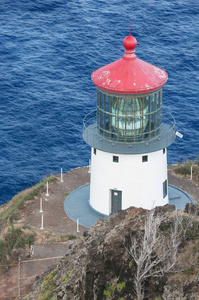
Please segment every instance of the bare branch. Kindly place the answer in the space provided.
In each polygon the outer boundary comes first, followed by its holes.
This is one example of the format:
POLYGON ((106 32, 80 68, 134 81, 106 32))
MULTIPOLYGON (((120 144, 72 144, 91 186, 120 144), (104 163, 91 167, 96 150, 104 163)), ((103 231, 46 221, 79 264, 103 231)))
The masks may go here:
POLYGON ((149 277, 162 276, 167 272, 169 272, 175 265, 177 261, 177 254, 178 248, 185 236, 186 231, 191 224, 191 222, 187 220, 186 226, 183 226, 183 217, 179 215, 177 211, 175 216, 172 220, 169 220, 169 231, 167 232, 161 230, 161 226, 166 222, 167 218, 168 217, 159 215, 155 216, 155 210, 151 210, 146 220, 145 225, 144 232, 139 232, 137 236, 130 235, 130 243, 129 248, 125 247, 137 266, 136 274, 134 276, 134 283, 138 300, 143 299, 144 295, 144 289, 143 289, 145 280, 149 277))

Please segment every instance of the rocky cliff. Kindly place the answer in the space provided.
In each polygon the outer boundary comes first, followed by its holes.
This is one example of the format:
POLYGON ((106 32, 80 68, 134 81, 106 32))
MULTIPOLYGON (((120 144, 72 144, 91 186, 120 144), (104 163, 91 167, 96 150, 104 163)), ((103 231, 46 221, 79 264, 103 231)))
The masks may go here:
MULTIPOLYGON (((120 212, 108 221, 100 219, 97 223, 84 233, 84 237, 75 241, 57 266, 53 267, 44 274, 36 279, 32 293, 25 298, 29 300, 36 299, 78 300, 125 299, 138 299, 135 283, 135 276, 137 272, 138 265, 130 254, 130 250, 132 245, 132 238, 138 241, 136 252, 139 252, 144 234, 146 221, 149 211, 139 208, 130 208, 120 212)), ((185 210, 180 212, 182 228, 180 238, 175 264, 169 271, 155 274, 151 269, 142 282, 143 287, 144 299, 165 299, 169 300, 173 299, 178 300, 186 299, 195 300, 199 300, 199 211, 194 207, 187 206, 185 210)), ((163 221, 158 228, 159 231, 157 236, 164 236, 165 242, 169 245, 168 240, 172 234, 173 222, 175 215, 175 208, 172 206, 166 206, 161 208, 156 208, 154 216, 164 216, 163 221)), ((155 262, 159 254, 161 258, 161 245, 157 246, 156 242, 156 246, 151 253, 150 262, 155 262)), ((163 266, 163 262, 159 262, 155 267, 159 272, 163 266)), ((165 264, 170 264, 173 257, 169 257, 165 264)))

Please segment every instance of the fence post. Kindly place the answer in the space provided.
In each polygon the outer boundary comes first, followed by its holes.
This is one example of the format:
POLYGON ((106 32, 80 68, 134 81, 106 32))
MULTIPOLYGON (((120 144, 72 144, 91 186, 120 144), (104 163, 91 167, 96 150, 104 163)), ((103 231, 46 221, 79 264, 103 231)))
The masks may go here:
POLYGON ((41 219, 41 228, 39 229, 43 230, 44 229, 43 224, 43 214, 42 212, 41 219))
POLYGON ((191 164, 191 173, 190 180, 192 180, 192 168, 193 166, 191 164))
POLYGON ((19 257, 18 272, 18 295, 19 299, 21 295, 21 290, 20 283, 21 277, 20 279, 21 275, 21 258, 19 257))
POLYGON ((61 169, 61 182, 63 182, 63 179, 62 174, 63 176, 62 171, 62 167, 61 169))
POLYGON ((79 230, 79 219, 77 217, 77 232, 81 232, 79 230))
POLYGON ((43 213, 42 206, 42 198, 40 198, 40 211, 38 212, 43 213))
POLYGON ((49 196, 48 189, 48 181, 47 184, 47 191, 46 196, 48 197, 49 196))

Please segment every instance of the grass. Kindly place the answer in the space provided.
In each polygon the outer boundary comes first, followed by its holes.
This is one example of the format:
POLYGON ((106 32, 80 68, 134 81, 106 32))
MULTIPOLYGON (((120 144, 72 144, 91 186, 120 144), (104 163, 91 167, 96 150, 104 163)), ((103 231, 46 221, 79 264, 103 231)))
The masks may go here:
POLYGON ((194 271, 191 269, 190 269, 187 268, 183 270, 183 274, 188 275, 194 275, 194 271))
POLYGON ((195 181, 199 182, 199 157, 198 155, 196 160, 191 160, 185 159, 182 163, 178 163, 177 167, 174 168, 174 172, 177 174, 180 174, 185 176, 186 177, 191 175, 191 167, 192 165, 192 177, 195 181))
POLYGON ((186 233, 186 238, 189 239, 194 239, 199 238, 199 225, 197 222, 196 224, 188 229, 186 233))
POLYGON ((79 237, 73 234, 60 234, 58 238, 58 240, 62 242, 75 239, 78 239, 79 237))
POLYGON ((30 247, 31 243, 32 245, 35 239, 35 235, 30 231, 26 231, 28 230, 21 227, 15 227, 14 228, 13 223, 8 229, 7 233, 4 235, 2 240, 0 240, 0 264, 5 264, 10 263, 13 259, 12 250, 20 248, 25 249, 27 246, 30 247))
POLYGON ((4 225, 7 221, 13 219, 17 219, 19 211, 22 209, 25 202, 32 199, 33 197, 37 196, 40 189, 44 188, 47 182, 55 181, 56 179, 56 177, 52 176, 50 176, 37 184, 34 186, 21 192, 15 196, 12 200, 13 201, 8 202, 7 204, 0 207, 0 226, 4 225))

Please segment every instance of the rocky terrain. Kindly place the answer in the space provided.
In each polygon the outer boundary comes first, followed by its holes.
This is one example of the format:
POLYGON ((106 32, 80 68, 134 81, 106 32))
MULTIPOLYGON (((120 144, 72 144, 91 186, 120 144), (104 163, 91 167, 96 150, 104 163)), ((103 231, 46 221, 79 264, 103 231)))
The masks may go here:
POLYGON ((108 221, 100 219, 97 223, 84 233, 83 237, 73 242, 69 247, 66 254, 57 265, 53 266, 44 274, 36 278, 32 292, 23 299, 30 300, 41 299, 74 300, 129 299, 133 299, 180 300, 184 299, 199 300, 199 210, 194 206, 188 205, 184 211, 179 211, 180 221, 176 227, 178 231, 176 241, 172 240, 176 216, 175 207, 167 205, 167 206, 156 208, 154 214, 153 218, 161 218, 157 233, 153 232, 157 239, 150 254, 150 258, 142 267, 143 269, 152 263, 153 267, 150 269, 142 282, 143 287, 141 299, 137 294, 135 277, 138 272, 138 266, 130 253, 132 249, 132 243, 136 241, 136 246, 134 248, 139 257, 143 244, 144 235, 146 230, 145 225, 149 217, 149 211, 139 208, 130 208, 124 211, 120 211, 108 221), (159 263, 153 265, 166 249, 159 241, 159 237, 164 238, 164 242, 167 247, 173 247, 174 242, 178 243, 175 262, 169 272, 159 272, 172 264, 174 257, 174 252, 164 261, 160 259, 159 263))

